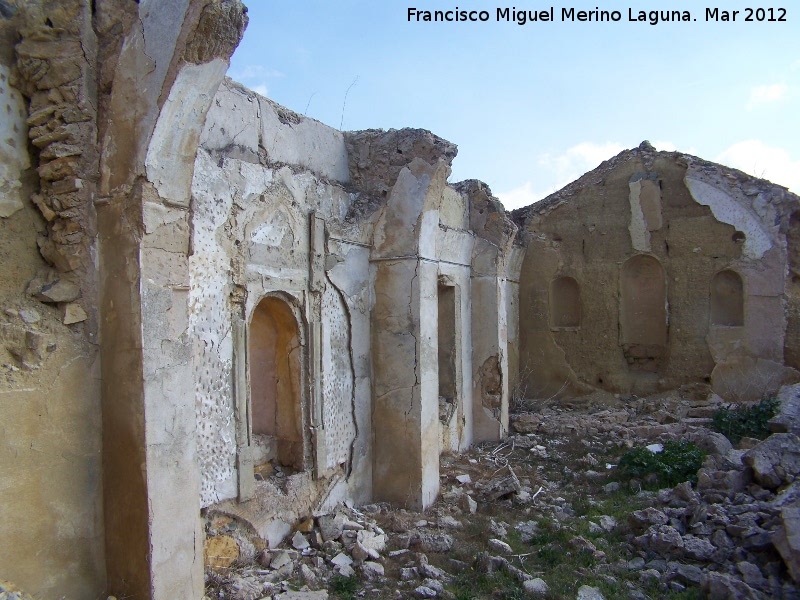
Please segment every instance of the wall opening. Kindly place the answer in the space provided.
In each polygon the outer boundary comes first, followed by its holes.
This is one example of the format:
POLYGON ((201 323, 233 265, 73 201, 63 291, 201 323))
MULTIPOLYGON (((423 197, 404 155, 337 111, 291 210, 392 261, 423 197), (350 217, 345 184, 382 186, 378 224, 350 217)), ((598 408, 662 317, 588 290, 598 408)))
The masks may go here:
POLYGON ((261 300, 254 312, 250 323, 248 365, 250 379, 251 411, 254 463, 257 467, 267 463, 300 471, 304 468, 304 456, 302 422, 302 356, 298 323, 289 305, 279 298, 270 296, 261 300))
POLYGON ((456 340, 456 300, 455 287, 438 284, 438 335, 439 413, 440 421, 444 424, 449 423, 457 404, 456 340))
POLYGON ((556 278, 551 282, 550 291, 550 304, 551 326, 555 328, 576 328, 580 326, 581 314, 580 292, 578 283, 574 278, 565 276, 556 278))
POLYGON ((623 265, 621 277, 621 293, 620 320, 621 340, 629 365, 651 366, 649 362, 666 354, 668 340, 666 282, 663 268, 658 260, 649 255, 638 255, 631 258, 623 265))
POLYGON ((744 296, 743 283, 739 274, 731 270, 724 270, 715 274, 711 282, 711 321, 712 325, 731 326, 744 326, 744 296))

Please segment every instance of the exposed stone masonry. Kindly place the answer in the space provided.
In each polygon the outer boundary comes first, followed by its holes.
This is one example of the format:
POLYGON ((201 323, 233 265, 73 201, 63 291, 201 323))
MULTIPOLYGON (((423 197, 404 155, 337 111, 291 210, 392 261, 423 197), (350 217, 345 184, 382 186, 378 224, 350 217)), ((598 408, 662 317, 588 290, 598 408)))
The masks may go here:
POLYGON ((28 292, 44 302, 60 303, 65 324, 84 322, 93 311, 94 281, 90 248, 94 244, 96 227, 92 204, 98 163, 96 119, 97 113, 95 39, 92 29, 90 7, 84 2, 51 2, 39 4, 20 16, 19 41, 16 45, 17 68, 13 82, 28 100, 28 136, 35 150, 40 187, 30 198, 46 220, 46 227, 37 240, 41 256, 60 273, 43 273, 29 285, 28 292), (46 291, 63 280, 61 286, 73 286, 77 292, 55 298, 46 291), (80 304, 81 288, 90 294, 80 304))

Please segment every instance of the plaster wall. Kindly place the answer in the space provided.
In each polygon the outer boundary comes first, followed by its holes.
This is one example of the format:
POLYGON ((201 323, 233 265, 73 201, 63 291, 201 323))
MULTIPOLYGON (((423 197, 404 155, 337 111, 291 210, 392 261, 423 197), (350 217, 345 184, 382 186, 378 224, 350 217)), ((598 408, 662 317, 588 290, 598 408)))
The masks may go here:
POLYGON ((6 218, 23 207, 25 196, 21 180, 23 172, 30 167, 30 159, 27 148, 27 112, 25 103, 21 93, 10 82, 11 69, 4 64, 0 64, 0 108, 5 116, 0 123, 0 218, 6 218))
MULTIPOLYGON (((303 512, 334 500, 364 501, 371 497, 370 382, 370 348, 368 332, 370 297, 368 253, 359 240, 350 240, 343 224, 353 199, 337 181, 347 181, 347 163, 342 134, 276 105, 227 79, 212 102, 197 156, 192 191, 192 253, 190 259, 190 320, 195 339, 194 355, 195 387, 202 489, 201 504, 242 516, 254 523, 274 545, 303 512), (240 314, 246 330, 256 305, 266 296, 277 296, 292 305, 300 331, 303 469, 291 478, 290 490, 277 491, 270 481, 253 481, 253 466, 240 459, 251 451, 252 433, 236 403, 247 398, 247 387, 240 394, 234 383, 236 363, 234 322, 240 314), (253 497, 263 510, 248 511, 231 500, 253 497), (244 432, 236 426, 245 420, 244 432)), ((261 367, 248 362, 250 371, 261 367)))

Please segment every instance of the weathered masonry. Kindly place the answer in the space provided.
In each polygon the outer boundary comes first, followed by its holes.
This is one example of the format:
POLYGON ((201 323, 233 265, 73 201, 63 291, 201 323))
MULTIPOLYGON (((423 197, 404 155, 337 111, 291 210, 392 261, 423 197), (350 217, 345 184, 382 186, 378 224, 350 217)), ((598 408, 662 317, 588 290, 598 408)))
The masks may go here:
POLYGON ((796 378, 800 355, 798 198, 781 187, 678 153, 657 153, 647 145, 624 153, 544 201, 510 216, 482 182, 447 183, 456 146, 424 130, 341 132, 275 104, 223 76, 248 20, 239 0, 0 0, 0 212, 2 384, 0 391, 0 482, 4 491, 0 575, 43 598, 85 599, 109 594, 141 600, 203 597, 203 510, 211 509, 246 520, 270 546, 280 543, 301 518, 344 502, 389 501, 399 506, 427 508, 439 494, 439 455, 506 436, 511 390, 525 388, 529 396, 575 395, 595 390, 637 395, 707 379, 726 399, 747 399, 796 378))
POLYGON ((798 197, 780 186, 680 153, 657 152, 645 142, 639 148, 622 153, 545 200, 514 213, 527 249, 520 276, 520 385, 545 398, 558 391, 565 396, 581 395, 599 389, 620 394, 646 395, 697 382, 710 382, 715 392, 730 400, 755 400, 798 378, 798 252, 797 241, 798 197))

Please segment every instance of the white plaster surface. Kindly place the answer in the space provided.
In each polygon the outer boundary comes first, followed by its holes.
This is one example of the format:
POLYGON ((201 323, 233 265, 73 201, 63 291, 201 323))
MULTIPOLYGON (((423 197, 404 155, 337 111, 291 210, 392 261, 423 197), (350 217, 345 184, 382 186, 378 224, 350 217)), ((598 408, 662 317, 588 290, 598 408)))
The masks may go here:
POLYGON ((440 218, 440 223, 444 226, 450 228, 463 230, 468 228, 468 213, 466 203, 464 197, 451 187, 446 186, 443 193, 441 205, 439 210, 440 218))
POLYGON ((257 160, 260 137, 260 129, 259 125, 260 109, 257 95, 252 92, 248 93, 226 78, 217 91, 207 116, 207 125, 203 130, 200 140, 201 146, 210 151, 231 150, 239 149, 239 154, 257 160))
POLYGON ((402 169, 389 195, 388 201, 375 228, 374 243, 375 252, 379 253, 384 256, 403 256, 416 255, 418 248, 418 233, 419 221, 426 195, 431 183, 431 173, 423 171, 418 177, 409 167, 402 169))
POLYGON ((30 159, 27 150, 28 143, 26 118, 27 114, 25 103, 21 94, 9 84, 10 70, 4 65, 0 65, 0 112, 3 116, 0 120, 0 217, 8 217, 23 207, 23 199, 21 195, 21 187, 20 176, 30 165, 30 159))
POLYGON ((189 206, 195 152, 211 98, 215 93, 227 67, 227 62, 219 58, 201 65, 188 64, 181 69, 160 114, 148 148, 145 164, 148 178, 156 187, 161 197, 180 206, 189 206))
MULTIPOLYGON (((324 445, 322 471, 328 476, 353 469, 360 475, 340 484, 352 498, 371 499, 371 472, 369 430, 370 400, 368 251, 361 248, 336 257, 342 267, 328 279, 314 275, 321 286, 312 288, 310 220, 312 211, 322 219, 337 222, 346 215, 352 198, 338 186, 301 166, 330 176, 338 158, 325 144, 343 142, 341 134, 312 121, 308 123, 271 123, 282 134, 280 151, 289 151, 296 142, 318 163, 304 163, 301 154, 272 156, 267 159, 294 165, 275 168, 254 162, 252 152, 269 127, 257 121, 262 102, 279 122, 275 106, 228 81, 216 95, 202 134, 203 145, 197 154, 193 183, 190 318, 194 347, 195 388, 203 506, 236 498, 236 435, 232 381, 233 350, 230 332, 232 311, 243 310, 230 301, 235 284, 244 290, 245 314, 250 315, 256 303, 267 294, 280 293, 293 297, 304 345, 309 334, 304 324, 321 324, 320 365, 309 361, 309 379, 320 383, 319 408, 309 405, 302 408, 321 430, 314 438, 324 445), (360 335, 353 335, 353 319, 360 335), (359 397, 359 410, 354 408, 355 397, 359 397)), ((317 497, 309 478, 300 478, 297 491, 309 503, 317 497)), ((276 544, 285 532, 280 519, 259 525, 270 530, 269 538, 276 544)), ((287 500, 276 499, 274 510, 284 510, 287 500)), ((160 222, 162 215, 152 210, 154 223, 160 222)))
POLYGON ((354 382, 351 357, 350 326, 348 316, 343 302, 333 285, 326 285, 322 297, 322 370, 323 392, 323 422, 326 432, 327 456, 327 468, 331 469, 348 461, 351 442, 356 434, 353 413, 354 382))
POLYGON ((232 364, 231 309, 227 300, 230 294, 229 282, 230 260, 218 239, 218 233, 227 221, 233 202, 232 189, 221 170, 206 151, 199 149, 197 155, 193 188, 193 253, 189 261, 191 282, 189 299, 191 334, 194 341, 193 360, 195 373, 194 382, 198 428, 197 437, 198 457, 201 473, 201 505, 205 506, 236 495, 235 460, 236 443, 232 389, 232 364))
POLYGON ((734 226, 738 231, 742 231, 746 237, 742 253, 750 259, 759 259, 773 246, 769 233, 765 231, 758 217, 750 210, 738 202, 722 190, 708 183, 692 177, 686 176, 684 181, 692 196, 698 203, 709 207, 717 220, 734 226))
POLYGON ((264 98, 259 97, 261 109, 261 143, 270 161, 300 166, 330 180, 341 182, 349 182, 349 170, 346 149, 342 133, 315 120, 303 117, 275 104, 264 98))
POLYGON ((351 475, 348 480, 351 487, 351 495, 356 502, 364 502, 372 500, 372 440, 371 429, 372 407, 371 372, 370 302, 371 288, 370 283, 369 250, 359 246, 336 242, 331 242, 329 246, 329 252, 344 259, 327 272, 328 279, 341 293, 346 304, 351 328, 350 341, 352 345, 352 365, 355 382, 354 392, 355 404, 352 408, 354 416, 357 435, 352 444, 352 454, 351 475))
POLYGON ((436 248, 436 258, 440 260, 461 265, 470 265, 471 258, 473 247, 474 236, 468 232, 461 230, 439 227, 435 230, 436 248))
POLYGON ((650 235, 640 201, 640 194, 642 190, 642 180, 637 180, 629 183, 630 193, 629 192, 630 212, 631 210, 629 229, 632 245, 635 250, 642 252, 650 252, 651 248, 650 241, 650 235))
POLYGON ((425 508, 431 505, 438 495, 440 486, 439 467, 440 430, 438 416, 438 321, 438 302, 437 298, 438 276, 438 264, 431 262, 423 261, 418 264, 417 276, 412 284, 412 303, 418 307, 417 344, 417 368, 419 384, 415 394, 420 405, 419 418, 421 453, 421 506, 425 508))
POLYGON ((143 221, 146 234, 154 233, 158 228, 175 222, 185 217, 186 211, 182 209, 165 206, 159 203, 151 202, 146 201, 143 206, 143 221))

